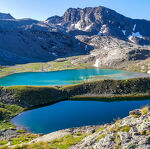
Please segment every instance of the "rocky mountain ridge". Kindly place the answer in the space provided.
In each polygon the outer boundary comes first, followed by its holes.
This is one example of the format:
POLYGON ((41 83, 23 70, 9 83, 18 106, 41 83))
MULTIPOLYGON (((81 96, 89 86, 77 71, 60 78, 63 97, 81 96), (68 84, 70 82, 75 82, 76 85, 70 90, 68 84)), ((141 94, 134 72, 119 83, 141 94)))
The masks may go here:
POLYGON ((14 17, 9 14, 1 13, 0 14, 0 19, 16 19, 14 17))
POLYGON ((149 30, 150 25, 150 21, 137 19, 132 19, 124 16, 120 14, 113 10, 100 6, 98 7, 88 7, 83 9, 79 8, 75 9, 76 8, 70 8, 66 11, 62 17, 57 16, 51 17, 46 20, 46 23, 55 25, 56 26, 60 26, 66 29, 66 31, 74 35, 86 35, 90 36, 95 35, 105 35, 113 37, 131 42, 139 44, 144 45, 150 44, 150 28, 149 30))
POLYGON ((44 62, 54 60, 57 58, 72 56, 86 54, 87 52, 85 49, 85 44, 79 41, 67 33, 59 30, 59 29, 50 26, 36 20, 28 19, 17 19, 9 20, 5 19, 7 20, 0 20, 0 53, 0 64, 3 65, 7 65, 20 64, 32 62, 44 62))
POLYGON ((134 63, 135 62, 139 63, 143 62, 144 64, 143 68, 149 69, 150 66, 148 65, 147 61, 150 57, 150 21, 146 20, 131 19, 122 15, 118 13, 113 10, 101 6, 99 7, 88 7, 83 9, 79 8, 71 8, 66 11, 62 17, 58 16, 54 16, 49 18, 45 21, 40 21, 29 19, 0 19, 0 65, 5 65, 22 64, 32 62, 43 62, 52 61, 56 59, 61 58, 83 55, 77 59, 72 61, 73 64, 86 63, 90 66, 109 68, 115 68, 118 66, 130 63, 130 62, 134 63))

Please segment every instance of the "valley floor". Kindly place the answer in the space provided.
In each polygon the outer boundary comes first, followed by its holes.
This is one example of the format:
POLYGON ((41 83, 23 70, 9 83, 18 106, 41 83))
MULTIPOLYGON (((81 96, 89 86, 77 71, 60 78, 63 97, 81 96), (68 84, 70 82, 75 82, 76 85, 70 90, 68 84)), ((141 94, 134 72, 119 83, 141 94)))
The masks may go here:
MULTIPOLYGON (((73 69, 78 69, 91 68, 95 68, 93 62, 91 62, 87 60, 87 63, 81 62, 82 63, 75 62, 77 61, 85 58, 88 56, 73 56, 75 57, 71 57, 58 59, 54 61, 43 63, 31 63, 19 65, 9 66, 0 66, 0 78, 16 73, 29 72, 42 72, 55 71, 73 69)), ((104 66, 99 68, 108 69, 117 69, 129 71, 134 72, 138 72, 147 73, 150 68, 149 63, 150 65, 150 59, 146 59, 146 60, 139 61, 135 61, 125 62, 119 65, 113 66, 104 66)))

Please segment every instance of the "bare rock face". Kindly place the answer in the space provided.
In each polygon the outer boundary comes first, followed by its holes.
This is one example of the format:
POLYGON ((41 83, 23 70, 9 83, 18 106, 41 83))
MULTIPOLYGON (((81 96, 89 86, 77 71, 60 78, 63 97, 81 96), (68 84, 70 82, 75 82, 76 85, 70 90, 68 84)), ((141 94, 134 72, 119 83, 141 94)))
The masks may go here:
POLYGON ((90 55, 87 55, 81 58, 77 59, 72 62, 74 64, 87 63, 91 63, 94 65, 92 66, 103 68, 117 68, 120 66, 130 62, 134 63, 142 61, 144 62, 145 61, 150 58, 150 47, 148 46, 142 46, 135 44, 109 36, 100 36, 96 35, 92 36, 79 35, 75 37, 84 43, 93 47, 93 50, 90 50, 90 55))
MULTIPOLYGON (((72 61, 73 64, 78 64, 82 63, 91 64, 96 67, 111 68, 115 68, 119 66, 129 62, 144 61, 145 64, 150 57, 150 21, 133 19, 124 16, 120 14, 113 10, 101 6, 99 7, 88 7, 83 9, 79 8, 70 8, 65 12, 63 16, 54 16, 49 18, 43 22, 31 19, 15 19, 8 14, 0 14, 0 65, 5 65, 22 64, 32 62, 45 62, 54 60, 60 58, 82 55, 84 57, 72 61)), ((148 65, 146 65, 148 71, 149 70, 148 65)), ((146 67, 143 65, 140 67, 146 67)))
POLYGON ((150 31, 149 29, 150 25, 150 21, 134 19, 128 18, 118 13, 113 10, 100 6, 101 7, 88 7, 83 9, 79 8, 75 9, 76 8, 71 8, 66 11, 62 17, 51 17, 46 20, 47 23, 63 26, 66 30, 67 31, 73 35, 87 35, 91 36, 96 35, 105 35, 113 37, 135 43, 143 45, 146 44, 150 44, 150 31))

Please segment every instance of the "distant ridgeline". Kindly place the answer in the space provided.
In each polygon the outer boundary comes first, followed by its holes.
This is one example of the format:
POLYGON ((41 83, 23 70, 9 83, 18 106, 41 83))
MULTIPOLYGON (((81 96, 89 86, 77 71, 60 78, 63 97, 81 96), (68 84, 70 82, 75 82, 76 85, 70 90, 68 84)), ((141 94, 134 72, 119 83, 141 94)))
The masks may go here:
POLYGON ((15 19, 9 14, 4 14, 0 13, 0 65, 4 66, 29 63, 36 62, 47 62, 55 60, 59 58, 65 58, 75 56, 83 56, 74 58, 76 59, 71 59, 72 63, 76 65, 82 64, 86 64, 102 68, 115 68, 119 69, 126 68, 130 68, 130 70, 134 70, 142 72, 146 72, 149 70, 150 56, 150 21, 146 20, 138 19, 132 19, 124 16, 118 13, 113 10, 100 6, 98 7, 88 7, 83 9, 79 8, 76 9, 74 8, 67 9, 63 16, 53 16, 44 21, 40 21, 31 19, 15 19))
POLYGON ((23 86, 1 87, 0 90, 0 102, 19 105, 19 106, 24 107, 30 107, 47 104, 63 100, 66 100, 73 97, 75 98, 80 97, 90 98, 95 97, 100 100, 107 101, 111 101, 120 100, 136 98, 135 99, 146 97, 146 98, 150 97, 150 78, 138 78, 140 79, 119 80, 107 80, 91 82, 74 85, 70 85, 61 87, 55 86, 57 87, 45 87, 23 86))

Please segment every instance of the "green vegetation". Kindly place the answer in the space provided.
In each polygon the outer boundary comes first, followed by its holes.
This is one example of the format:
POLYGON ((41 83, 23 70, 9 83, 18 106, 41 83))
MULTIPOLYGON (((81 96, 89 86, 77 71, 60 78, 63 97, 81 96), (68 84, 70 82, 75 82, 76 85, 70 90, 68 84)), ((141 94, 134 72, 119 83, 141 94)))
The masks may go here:
POLYGON ((145 106, 145 107, 141 109, 141 111, 142 115, 143 115, 147 114, 149 110, 149 106, 145 106))
POLYGON ((14 137, 8 140, 4 140, 0 141, 0 149, 3 148, 8 148, 8 143, 9 145, 10 146, 17 145, 30 142, 31 141, 34 139, 39 137, 39 135, 38 134, 24 133, 26 134, 21 134, 16 137, 14 137))
POLYGON ((118 131, 125 132, 129 132, 131 128, 130 126, 124 125, 126 126, 121 126, 120 128, 120 126, 116 124, 114 128, 113 126, 110 130, 112 132, 120 132, 118 131))
POLYGON ((9 129, 10 127, 14 127, 12 128, 16 127, 11 123, 10 122, 11 118, 17 115, 23 111, 23 108, 19 107, 20 106, 6 104, 0 103, 0 130, 3 129, 9 129))
POLYGON ((150 135, 150 130, 144 130, 139 133, 142 135, 150 135))
POLYGON ((26 133, 24 134, 18 135, 18 136, 9 140, 10 141, 10 145, 15 145, 23 143, 27 143, 33 140, 34 139, 39 137, 39 135, 38 134, 34 134, 26 133))
POLYGON ((25 72, 38 72, 55 71, 62 70, 73 69, 77 69, 88 68, 90 65, 90 63, 86 64, 80 64, 76 65, 71 63, 73 58, 74 59, 79 58, 79 56, 74 56, 76 57, 72 57, 59 59, 58 60, 44 63, 45 62, 41 63, 31 63, 19 65, 12 66, 6 67, 0 67, 0 78, 3 77, 7 76, 11 74, 25 72))
MULTIPOLYGON (((54 140, 50 142, 42 142, 34 143, 27 145, 29 144, 26 144, 19 146, 19 144, 24 143, 26 143, 32 140, 37 137, 39 136, 31 134, 28 137, 27 133, 26 136, 21 135, 20 137, 14 138, 12 140, 11 145, 17 145, 11 148, 12 149, 57 149, 55 148, 62 149, 66 149, 72 145, 74 145, 78 143, 84 138, 88 135, 83 133, 82 133, 79 135, 80 134, 76 135, 75 134, 71 135, 68 135, 64 137, 57 139, 54 140)), ((8 148, 7 146, 2 146, 6 148, 6 147, 8 148)))
POLYGON ((105 129, 105 127, 101 127, 97 129, 96 128, 96 132, 99 132, 105 129))
POLYGON ((141 117, 140 116, 140 115, 133 114, 132 117, 137 118, 141 117))
POLYGON ((69 98, 74 100, 78 100, 79 97, 84 100, 84 99, 89 100, 97 100, 110 101, 131 100, 136 100, 141 98, 145 98, 146 99, 150 98, 150 78, 140 78, 140 79, 118 80, 106 80, 96 81, 78 84, 74 85, 70 85, 61 87, 52 87, 28 86, 20 86, 6 87, 2 87, 0 88, 0 92, 1 100, 5 103, 15 104, 20 106, 25 107, 37 106, 51 103, 56 102, 67 99, 69 98))
MULTIPOLYGON (((25 72, 38 72, 55 71, 62 70, 75 69, 79 69, 88 68, 92 67, 93 64, 89 62, 87 63, 85 63, 73 64, 72 61, 78 59, 82 59, 83 55, 81 56, 76 56, 65 58, 58 59, 54 61, 47 62, 35 63, 31 63, 18 65, 10 66, 0 66, 0 78, 3 77, 7 76, 11 74, 25 72)), ((115 69, 119 69, 131 71, 140 72, 147 72, 149 69, 150 58, 148 58, 148 59, 140 61, 131 61, 121 64, 117 67, 113 68, 115 69)), ((111 69, 113 69, 107 66, 103 68, 107 69, 107 68, 111 69)))
POLYGON ((120 131, 125 132, 129 132, 131 128, 132 127, 126 125, 122 127, 121 126, 120 131))
POLYGON ((25 133, 27 131, 23 129, 21 129, 16 132, 18 133, 25 133))
POLYGON ((98 141, 103 138, 107 136, 106 135, 105 133, 101 133, 96 140, 98 141))
POLYGON ((6 145, 8 142, 8 140, 3 140, 1 141, 0 142, 0 147, 2 145, 6 145))

